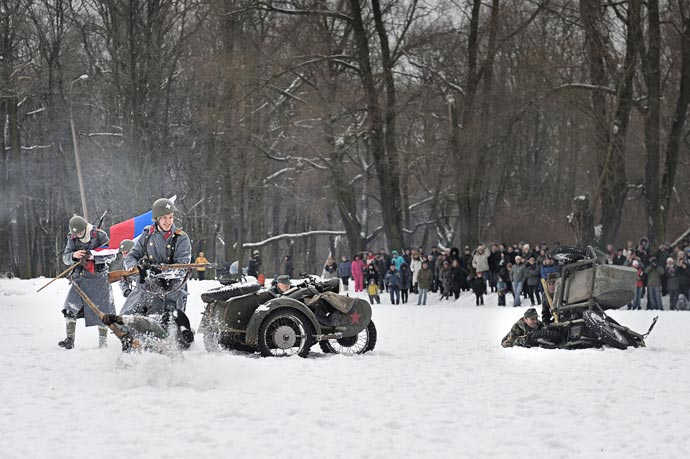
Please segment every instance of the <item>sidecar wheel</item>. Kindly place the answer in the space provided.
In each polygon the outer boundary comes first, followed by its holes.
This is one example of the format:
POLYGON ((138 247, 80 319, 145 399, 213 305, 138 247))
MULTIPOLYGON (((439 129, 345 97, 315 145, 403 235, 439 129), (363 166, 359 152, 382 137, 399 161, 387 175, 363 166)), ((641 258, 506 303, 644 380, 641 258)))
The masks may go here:
POLYGON ((622 350, 626 349, 630 344, 625 335, 619 330, 606 321, 604 317, 597 313, 591 310, 587 310, 583 312, 583 318, 588 328, 602 341, 607 345, 622 350))
POLYGON ((249 284, 233 284, 212 289, 201 294, 202 301, 209 303, 220 300, 227 300, 236 297, 253 293, 261 289, 261 285, 257 283, 251 283, 249 284))
POLYGON ((354 336, 350 337, 320 341, 319 346, 324 353, 332 353, 348 355, 363 354, 374 349, 377 339, 377 331, 374 322, 370 321, 366 328, 354 336))
POLYGON ((273 356, 278 357, 285 357, 295 355, 306 358, 313 343, 314 327, 307 317, 299 311, 282 308, 274 311, 265 318, 259 327, 257 343, 259 351, 263 357, 273 356))

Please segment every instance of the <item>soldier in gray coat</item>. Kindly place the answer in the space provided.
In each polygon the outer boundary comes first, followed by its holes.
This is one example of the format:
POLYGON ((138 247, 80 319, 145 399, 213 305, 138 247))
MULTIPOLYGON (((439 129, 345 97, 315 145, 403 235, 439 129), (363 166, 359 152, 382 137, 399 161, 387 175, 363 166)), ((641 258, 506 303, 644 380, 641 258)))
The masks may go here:
MULTIPOLYGON (((69 222, 69 233, 63 255, 63 262, 67 265, 72 265, 77 262, 81 264, 71 272, 71 279, 101 311, 107 314, 116 313, 108 278, 109 264, 115 259, 114 255, 100 256, 93 250, 109 243, 109 238, 105 232, 95 227, 80 216, 73 216, 69 222)), ((85 302, 73 285, 70 289, 62 310, 66 323, 66 338, 57 344, 66 349, 72 349, 74 345, 77 318, 84 318, 86 327, 99 326, 99 348, 107 347, 107 328, 85 302)))
MULTIPOLYGON (((130 295, 135 285, 134 276, 126 276, 119 281, 119 285, 123 295, 126 299, 130 295)), ((116 269, 124 269, 124 259, 128 254, 135 242, 129 239, 125 239, 121 241, 118 249, 118 253, 122 255, 122 260, 120 260, 120 266, 116 269)), ((111 269, 115 269, 114 262, 112 266, 111 264, 111 269)))
POLYGON ((191 243, 188 235, 174 225, 174 213, 176 209, 170 199, 158 199, 152 206, 153 224, 145 228, 125 258, 124 263, 126 269, 138 267, 140 276, 137 286, 127 298, 120 315, 134 314, 147 316, 152 315, 158 316, 165 327, 173 317, 188 347, 194 339, 189 322, 184 312, 186 308, 186 282, 190 271, 186 269, 161 270, 159 266, 167 264, 187 264, 191 262, 191 243))

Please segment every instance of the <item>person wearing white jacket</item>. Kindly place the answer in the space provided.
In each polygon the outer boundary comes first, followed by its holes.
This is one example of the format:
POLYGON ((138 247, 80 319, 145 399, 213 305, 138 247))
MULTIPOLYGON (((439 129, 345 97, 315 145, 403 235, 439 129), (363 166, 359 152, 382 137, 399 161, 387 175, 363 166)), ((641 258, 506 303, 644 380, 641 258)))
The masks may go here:
POLYGON ((419 271, 422 269, 422 260, 420 254, 417 250, 413 250, 410 263, 410 269, 412 273, 412 292, 416 294, 418 293, 418 281, 417 279, 419 271))

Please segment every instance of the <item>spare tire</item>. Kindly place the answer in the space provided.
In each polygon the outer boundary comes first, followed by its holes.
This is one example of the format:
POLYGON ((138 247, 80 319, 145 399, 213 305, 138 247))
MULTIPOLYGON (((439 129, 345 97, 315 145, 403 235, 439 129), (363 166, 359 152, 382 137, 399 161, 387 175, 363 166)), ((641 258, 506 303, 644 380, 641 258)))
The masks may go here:
POLYGON ((588 328, 605 344, 615 348, 623 350, 630 346, 630 343, 624 334, 616 328, 601 315, 595 311, 589 310, 583 311, 583 318, 588 328))
POLYGON ((216 288, 201 294, 202 301, 206 303, 211 303, 215 301, 224 300, 256 292, 261 289, 261 285, 257 283, 250 283, 248 284, 233 284, 216 288))
POLYGON ((584 259, 588 257, 588 252, 587 248, 580 247, 574 246, 558 246, 551 251, 552 256, 555 260, 560 261, 566 263, 572 263, 584 259))

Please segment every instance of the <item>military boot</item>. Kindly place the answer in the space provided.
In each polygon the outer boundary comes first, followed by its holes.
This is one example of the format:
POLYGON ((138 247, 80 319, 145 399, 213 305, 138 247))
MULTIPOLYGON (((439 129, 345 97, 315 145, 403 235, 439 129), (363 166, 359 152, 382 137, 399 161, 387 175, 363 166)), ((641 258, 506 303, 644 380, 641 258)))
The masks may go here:
POLYGON ((108 328, 99 326, 98 328, 99 330, 99 348, 107 348, 107 338, 108 328))
POLYGON ((66 331, 67 337, 63 340, 58 342, 58 345, 66 349, 72 349, 74 346, 74 342, 76 327, 76 319, 69 317, 66 320, 66 331))

